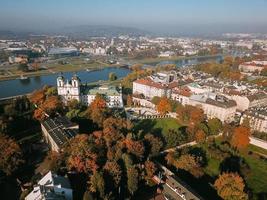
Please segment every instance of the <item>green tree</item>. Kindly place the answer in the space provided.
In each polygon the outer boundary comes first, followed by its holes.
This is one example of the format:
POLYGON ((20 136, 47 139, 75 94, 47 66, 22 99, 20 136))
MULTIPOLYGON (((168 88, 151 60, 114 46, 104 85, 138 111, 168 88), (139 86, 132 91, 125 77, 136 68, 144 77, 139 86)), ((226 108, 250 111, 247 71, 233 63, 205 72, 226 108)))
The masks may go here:
POLYGON ((114 72, 110 72, 112 73, 109 73, 109 81, 113 81, 117 80, 117 77, 115 73, 114 72))
POLYGON ((90 179, 89 183, 90 187, 89 188, 91 192, 98 192, 100 197, 103 199, 105 196, 105 181, 103 177, 103 173, 101 172, 96 172, 98 171, 94 172, 90 179))
POLYGON ((127 170, 127 183, 129 192, 133 195, 134 193, 138 188, 138 172, 133 166, 131 167, 127 170))
POLYGON ((211 118, 213 119, 209 119, 207 124, 209 129, 209 133, 212 135, 219 134, 220 130, 221 132, 222 127, 222 123, 219 119, 215 118, 211 118))

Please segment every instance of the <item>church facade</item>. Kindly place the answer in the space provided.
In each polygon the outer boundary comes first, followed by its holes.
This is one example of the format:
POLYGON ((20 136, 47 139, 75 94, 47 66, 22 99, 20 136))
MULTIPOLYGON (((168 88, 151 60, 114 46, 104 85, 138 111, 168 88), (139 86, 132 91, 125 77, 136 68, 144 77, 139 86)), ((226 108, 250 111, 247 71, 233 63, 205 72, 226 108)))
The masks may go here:
POLYGON ((105 85, 97 87, 89 87, 91 86, 81 84, 81 81, 77 75, 73 75, 73 76, 70 81, 66 81, 63 75, 58 76, 57 81, 57 90, 58 94, 62 99, 64 103, 68 103, 67 102, 75 99, 79 102, 87 106, 91 104, 91 103, 95 98, 97 94, 98 94, 102 95, 105 99, 107 103, 107 106, 111 108, 122 108, 123 106, 122 93, 122 89, 114 86, 105 85))

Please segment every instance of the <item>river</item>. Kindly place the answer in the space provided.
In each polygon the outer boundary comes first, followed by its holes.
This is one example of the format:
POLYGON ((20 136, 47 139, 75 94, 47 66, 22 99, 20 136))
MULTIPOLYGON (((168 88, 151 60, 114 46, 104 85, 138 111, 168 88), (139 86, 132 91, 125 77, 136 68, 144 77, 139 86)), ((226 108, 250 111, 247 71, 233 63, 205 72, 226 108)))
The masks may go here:
MULTIPOLYGON (((45 85, 56 85, 56 79, 59 74, 52 74, 48 75, 32 77, 26 80, 22 80, 16 79, 14 80, 0 81, 0 99, 3 98, 31 93, 31 92, 44 86, 45 85)), ((108 80, 109 73, 114 72, 119 79, 127 75, 130 71, 129 69, 121 68, 106 68, 96 71, 86 72, 88 71, 80 71, 76 73, 81 79, 82 83, 86 83, 95 82, 101 80, 108 80)), ((203 57, 199 58, 187 59, 183 59, 175 61, 164 61, 155 63, 151 63, 150 65, 165 64, 170 63, 175 64, 179 67, 192 64, 195 64, 211 60, 219 62, 222 58, 222 55, 217 57, 205 58, 203 57)), ((66 79, 70 79, 74 72, 67 72, 63 74, 66 79)))

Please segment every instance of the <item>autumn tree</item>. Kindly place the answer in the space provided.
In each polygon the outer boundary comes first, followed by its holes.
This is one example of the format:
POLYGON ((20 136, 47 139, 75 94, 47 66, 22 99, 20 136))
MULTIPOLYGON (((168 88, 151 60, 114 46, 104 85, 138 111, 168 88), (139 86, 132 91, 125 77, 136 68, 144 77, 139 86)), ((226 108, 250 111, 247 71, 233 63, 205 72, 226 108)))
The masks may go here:
POLYGON ((145 179, 146 179, 148 183, 150 183, 152 178, 155 174, 157 169, 155 164, 151 161, 146 161, 144 165, 145 167, 145 172, 146 174, 145 179))
POLYGON ((205 117, 204 115, 204 111, 200 108, 194 106, 188 105, 184 105, 186 106, 180 106, 178 107, 176 112, 177 114, 177 118, 181 123, 185 123, 190 125, 192 126, 203 121, 204 121, 205 117))
POLYGON ((145 142, 147 143, 148 149, 147 147, 147 152, 148 152, 150 156, 154 156, 158 154, 159 154, 160 151, 163 146, 163 143, 159 137, 155 137, 155 136, 151 134, 147 134, 146 136, 145 134, 145 142))
POLYGON ((100 167, 97 163, 98 158, 102 156, 100 151, 97 149, 93 139, 89 136, 84 134, 79 134, 81 135, 78 135, 70 141, 69 145, 66 146, 65 149, 68 153, 69 154, 67 158, 67 165, 70 170, 74 170, 78 172, 85 172, 83 173, 90 172, 94 172, 100 167))
POLYGON ((133 105, 132 95, 127 95, 127 106, 130 107, 133 105))
POLYGON ((139 176, 137 169, 134 168, 136 167, 131 166, 133 167, 128 168, 127 171, 127 183, 128 189, 132 196, 134 193, 138 188, 138 184, 139 180, 138 179, 138 174, 139 176))
POLYGON ((45 92, 46 94, 46 90, 44 89, 39 89, 41 90, 37 90, 32 93, 30 97, 30 101, 34 104, 40 105, 41 104, 45 101, 46 97, 45 92))
POLYGON ((96 95, 95 99, 93 101, 88 108, 87 111, 88 114, 93 121, 94 123, 98 124, 99 127, 102 127, 103 121, 106 119, 107 115, 107 105, 105 99, 100 95, 96 95))
POLYGON ((219 196, 225 200, 244 200, 248 199, 248 195, 244 192, 245 185, 243 179, 236 173, 224 173, 220 175, 219 175, 218 179, 215 181, 214 186, 216 189, 219 196))
POLYGON ((143 156, 145 149, 143 144, 142 141, 135 141, 131 139, 125 139, 125 143, 127 148, 129 152, 136 156, 137 158, 141 159, 143 156))
POLYGON ((162 115, 163 115, 171 111, 171 106, 169 101, 166 97, 162 97, 159 102, 156 106, 157 111, 162 115))
POLYGON ((63 109, 62 103, 59 98, 58 96, 48 96, 45 101, 36 108, 34 112, 34 118, 38 120, 43 120, 45 118, 46 114, 49 115, 53 115, 59 112, 63 109))
POLYGON ((240 150, 240 149, 244 149, 245 148, 249 145, 250 139, 249 140, 250 134, 250 129, 247 127, 240 125, 242 126, 239 126, 235 128, 234 129, 233 134, 231 140, 231 145, 236 148, 240 150))
POLYGON ((197 143, 201 143, 205 142, 206 138, 206 135, 204 131, 202 130, 198 130, 195 134, 195 139, 197 143))
POLYGON ((201 177, 204 173, 202 167, 201 169, 200 159, 202 158, 189 154, 183 154, 185 155, 181 155, 178 159, 173 161, 173 165, 178 169, 182 169, 189 172, 190 173, 194 176, 197 177, 201 177))
POLYGON ((116 162, 109 161, 105 164, 104 169, 109 175, 111 175, 112 178, 116 186, 118 186, 121 180, 122 172, 120 166, 116 163, 118 162, 116 162))
POLYGON ((8 175, 11 175, 14 171, 18 169, 18 168, 23 162, 22 156, 22 152, 18 144, 12 139, 7 136, 0 134, 0 170, 1 170, 8 175))
POLYGON ((121 139, 124 138, 123 132, 124 133, 126 133, 128 129, 129 126, 129 128, 131 127, 131 123, 128 121, 124 119, 120 118, 108 117, 103 123, 103 135, 105 140, 109 146, 121 139))

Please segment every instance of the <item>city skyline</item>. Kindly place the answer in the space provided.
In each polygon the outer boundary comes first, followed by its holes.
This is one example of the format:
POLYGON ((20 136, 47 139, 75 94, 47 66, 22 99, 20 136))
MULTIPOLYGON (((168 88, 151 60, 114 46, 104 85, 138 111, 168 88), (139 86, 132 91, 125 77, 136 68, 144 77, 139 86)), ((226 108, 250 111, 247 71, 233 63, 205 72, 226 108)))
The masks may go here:
POLYGON ((127 1, 118 0, 112 1, 102 0, 97 2, 80 0, 75 2, 67 0, 63 2, 32 0, 19 1, 17 0, 0 2, 0 22, 1 30, 45 31, 57 30, 64 27, 86 25, 107 25, 127 27, 134 27, 155 33, 186 34, 194 32, 197 34, 208 34, 231 32, 267 32, 267 14, 266 10, 267 4, 267 0, 256 0, 258 1, 242 0, 233 1, 227 0, 212 1, 210 0, 201 1, 191 0, 187 1, 183 0, 179 1, 170 0, 166 1, 161 1, 157 0, 152 2, 147 0, 127 1))

